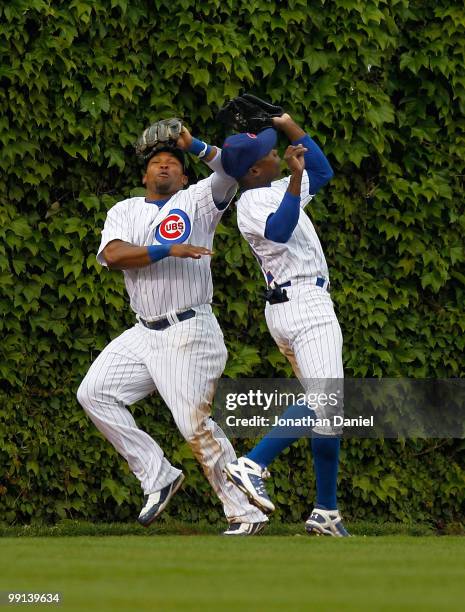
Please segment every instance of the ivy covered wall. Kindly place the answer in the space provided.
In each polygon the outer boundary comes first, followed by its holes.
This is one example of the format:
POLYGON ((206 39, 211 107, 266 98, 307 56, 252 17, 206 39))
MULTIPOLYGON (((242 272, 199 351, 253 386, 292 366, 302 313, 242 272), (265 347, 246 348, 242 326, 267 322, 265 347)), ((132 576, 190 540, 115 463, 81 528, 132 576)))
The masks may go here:
MULTIPOLYGON (((465 18, 462 1, 350 0, 267 2, 260 0, 71 0, 11 0, 0 7, 0 197, 1 387, 0 396, 0 520, 22 522, 70 517, 131 520, 141 502, 138 484, 123 462, 89 422, 76 402, 75 391, 91 362, 108 341, 133 322, 120 273, 100 269, 94 258, 107 210, 118 200, 140 191, 141 170, 132 154, 132 143, 151 121, 174 114, 183 118, 194 134, 220 145, 225 135, 214 121, 216 111, 226 99, 246 90, 281 104, 321 143, 334 168, 336 177, 315 200, 310 212, 324 246, 331 272, 332 294, 344 335, 344 360, 347 377, 464 377, 465 317, 464 181, 465 149, 465 18)), ((457 518, 464 512, 465 448, 463 441, 367 441, 344 441, 341 475, 341 504, 346 516, 442 521, 457 518)), ((235 211, 230 211, 216 234, 214 267, 214 304, 230 352, 226 375, 257 377, 290 375, 290 370, 272 342, 264 323, 260 272, 235 226, 235 211)), ((170 511, 192 521, 203 515, 215 520, 222 512, 190 452, 177 433, 167 409, 155 396, 133 407, 138 424, 160 440, 171 461, 182 466, 188 477, 184 492, 173 500, 170 511)), ((313 476, 307 446, 303 441, 274 463, 272 486, 282 520, 297 520, 306 515, 313 498, 313 476)), ((252 443, 237 440, 239 452, 252 443)), ((192 167, 199 177, 205 170, 196 163, 192 167)))

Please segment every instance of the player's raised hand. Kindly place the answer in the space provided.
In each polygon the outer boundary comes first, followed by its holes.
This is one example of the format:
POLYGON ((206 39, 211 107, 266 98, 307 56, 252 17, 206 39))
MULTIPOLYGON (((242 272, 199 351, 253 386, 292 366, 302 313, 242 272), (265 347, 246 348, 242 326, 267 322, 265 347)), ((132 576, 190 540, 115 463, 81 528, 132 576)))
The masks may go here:
POLYGON ((287 147, 284 155, 284 159, 292 173, 297 172, 302 172, 305 168, 305 164, 304 153, 308 151, 301 143, 295 146, 291 145, 287 147))
POLYGON ((275 129, 279 130, 287 136, 291 142, 299 139, 305 135, 304 131, 292 118, 288 113, 285 113, 281 116, 277 117, 273 117, 273 125, 275 129))
POLYGON ((210 250, 204 247, 200 247, 188 244, 176 244, 171 246, 169 254, 174 257, 199 259, 203 256, 213 255, 213 251, 210 250))
POLYGON ((284 113, 280 116, 276 116, 272 118, 273 126, 277 129, 282 129, 282 127, 288 124, 293 121, 291 117, 288 113, 284 113))
POLYGON ((178 138, 176 142, 177 147, 178 147, 184 151, 188 151, 192 143, 192 136, 187 128, 183 125, 181 129, 180 135, 178 138))

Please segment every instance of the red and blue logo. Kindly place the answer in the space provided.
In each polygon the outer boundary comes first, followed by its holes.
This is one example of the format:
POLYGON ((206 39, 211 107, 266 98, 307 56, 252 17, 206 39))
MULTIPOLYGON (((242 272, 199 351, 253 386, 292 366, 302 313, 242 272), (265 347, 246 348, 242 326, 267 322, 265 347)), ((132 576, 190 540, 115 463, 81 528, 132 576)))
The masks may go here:
POLYGON ((191 231, 191 223, 189 218, 185 211, 178 209, 172 209, 165 219, 160 223, 155 232, 155 239, 162 244, 170 244, 183 243, 189 238, 191 231))

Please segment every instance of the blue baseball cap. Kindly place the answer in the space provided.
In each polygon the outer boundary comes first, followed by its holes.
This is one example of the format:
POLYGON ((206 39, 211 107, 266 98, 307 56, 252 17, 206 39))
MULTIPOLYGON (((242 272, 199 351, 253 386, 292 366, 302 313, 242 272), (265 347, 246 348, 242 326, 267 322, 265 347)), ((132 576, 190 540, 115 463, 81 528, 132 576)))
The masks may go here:
POLYGON ((221 155, 221 160, 225 173, 237 179, 242 178, 256 162, 264 157, 275 147, 277 140, 277 132, 272 128, 268 128, 256 134, 246 133, 236 134, 228 137, 224 142, 221 155))

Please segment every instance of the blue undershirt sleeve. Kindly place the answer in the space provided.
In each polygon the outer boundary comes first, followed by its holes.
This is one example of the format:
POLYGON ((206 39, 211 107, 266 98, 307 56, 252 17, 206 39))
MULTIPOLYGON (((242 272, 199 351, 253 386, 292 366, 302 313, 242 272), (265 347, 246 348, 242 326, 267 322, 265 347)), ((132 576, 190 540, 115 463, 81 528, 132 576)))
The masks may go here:
POLYGON ((305 164, 305 168, 309 177, 310 187, 310 193, 315 194, 335 175, 326 157, 320 148, 308 134, 305 134, 304 136, 292 142, 292 145, 302 144, 309 150, 304 154, 305 164))
POLYGON ((277 210, 268 217, 265 229, 265 238, 275 242, 284 243, 289 240, 298 222, 300 211, 300 196, 296 196, 287 191, 286 192, 277 210))

